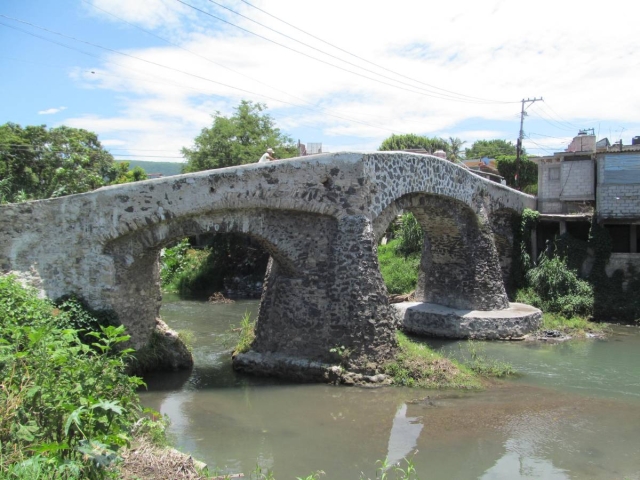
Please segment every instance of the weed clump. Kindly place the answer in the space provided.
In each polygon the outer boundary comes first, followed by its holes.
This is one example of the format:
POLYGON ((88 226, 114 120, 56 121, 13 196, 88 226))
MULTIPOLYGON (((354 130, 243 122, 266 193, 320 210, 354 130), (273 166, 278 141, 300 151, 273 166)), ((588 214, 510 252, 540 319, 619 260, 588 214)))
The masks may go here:
POLYGON ((394 359, 383 366, 384 373, 392 377, 396 385, 425 388, 447 388, 476 389, 482 386, 478 378, 465 366, 446 358, 429 348, 426 344, 412 340, 402 332, 397 332, 399 347, 399 352, 394 359))

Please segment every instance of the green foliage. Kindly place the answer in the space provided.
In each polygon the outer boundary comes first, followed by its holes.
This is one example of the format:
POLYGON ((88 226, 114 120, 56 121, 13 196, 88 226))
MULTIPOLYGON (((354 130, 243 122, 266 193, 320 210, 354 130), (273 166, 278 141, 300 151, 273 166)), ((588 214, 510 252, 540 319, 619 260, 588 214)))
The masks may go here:
POLYGON ((397 332, 397 336, 399 347, 398 353, 394 359, 386 363, 383 367, 384 373, 392 377, 396 385, 425 388, 456 388, 473 389, 482 387, 480 382, 470 370, 454 361, 445 358, 431 349, 424 343, 413 340, 401 332, 397 332))
POLYGON ((405 256, 397 254, 400 239, 395 239, 384 245, 378 246, 378 259, 382 276, 385 283, 390 294, 401 294, 408 293, 415 290, 417 282, 420 262, 420 254, 416 253, 405 256))
POLYGON ((402 215, 400 223, 400 227, 397 233, 399 241, 397 248, 398 252, 406 257, 411 254, 422 252, 424 241, 424 231, 415 217, 411 212, 409 212, 402 215))
POLYGON ((589 316, 593 313, 593 288, 589 283, 579 278, 576 272, 568 268, 565 260, 556 256, 551 258, 543 256, 538 265, 527 272, 526 279, 529 287, 518 293, 516 300, 533 305, 545 311, 559 313, 568 318, 578 315, 589 316))
POLYGON ((147 174, 143 168, 137 166, 130 170, 129 167, 130 163, 127 161, 122 162, 115 162, 111 174, 111 184, 121 184, 139 181, 147 179, 147 174))
POLYGON ((606 324, 595 323, 590 321, 583 317, 576 316, 568 318, 558 313, 544 312, 543 315, 543 322, 541 328, 543 330, 558 330, 565 333, 569 333, 573 336, 583 336, 589 333, 604 333, 609 330, 606 324))
POLYGON ((188 267, 188 260, 187 253, 191 248, 190 243, 188 238, 184 238, 173 247, 163 249, 161 253, 161 272, 160 272, 162 284, 165 288, 169 289, 179 274, 184 271, 184 269, 188 267))
POLYGON ((454 137, 449 137, 449 148, 447 158, 452 161, 458 161, 460 157, 463 153, 462 151, 462 147, 466 142, 457 137, 453 138, 454 137))
POLYGON ((631 268, 630 275, 625 291, 623 287, 624 277, 621 271, 614 272, 612 276, 608 277, 605 270, 610 258, 612 250, 612 241, 606 229, 594 220, 598 217, 594 214, 591 225, 588 243, 588 248, 594 252, 594 263, 588 278, 594 289, 594 318, 608 321, 629 322, 640 322, 640 295, 636 295, 640 288, 640 273, 631 268))
MULTIPOLYGON (((379 460, 375 463, 380 465, 376 470, 374 480, 419 480, 412 456, 409 458, 404 458, 403 463, 399 462, 395 464, 390 464, 386 458, 383 462, 379 460)), ((365 480, 364 472, 360 475, 360 480, 365 480)), ((371 480, 373 479, 367 478, 366 480, 371 480)))
POLYGON ((183 168, 183 173, 255 163, 269 147, 273 148, 277 158, 288 158, 296 155, 297 150, 290 137, 281 133, 279 129, 275 127, 275 122, 268 114, 262 113, 267 107, 263 104, 243 100, 230 118, 224 117, 218 111, 213 117, 213 123, 211 127, 203 128, 200 134, 196 137, 192 148, 183 148, 182 152, 187 161, 183 168))
POLYGON ((383 141, 378 150, 381 151, 392 151, 423 148, 431 154, 437 150, 443 150, 448 153, 450 152, 451 148, 450 144, 444 139, 436 137, 431 138, 424 136, 413 134, 402 134, 398 135, 394 134, 383 141))
MULTIPOLYGON (((125 162, 128 163, 130 168, 140 167, 147 175, 153 173, 159 173, 166 177, 180 174, 182 170, 182 163, 174 162, 160 162, 150 161, 128 160, 125 162)), ((115 163, 122 163, 125 161, 117 160, 116 158, 115 163)))
POLYGON ((529 209, 525 209, 520 217, 516 216, 513 217, 514 244, 511 274, 511 284, 517 289, 526 287, 526 273, 535 265, 529 252, 531 251, 531 233, 537 224, 539 217, 539 212, 529 209))
POLYGON ((103 148, 96 134, 85 130, 63 126, 47 129, 46 125, 22 127, 12 122, 0 126, 0 196, 0 203, 15 202, 47 198, 86 192, 110 184, 146 179, 146 175, 142 169, 128 171, 128 163, 115 164, 111 154, 103 148))
POLYGON ((39 299, 33 290, 22 288, 12 276, 2 276, 0 280, 0 404, 0 475, 16 475, 20 478, 104 478, 108 473, 106 469, 116 459, 118 450, 129 443, 131 428, 141 410, 136 390, 143 383, 140 379, 126 375, 126 366, 131 350, 118 348, 130 338, 124 332, 124 327, 107 326, 86 334, 92 345, 81 343, 76 330, 67 327, 60 317, 67 315, 72 316, 71 310, 63 313, 47 301, 39 299))
POLYGON ((207 248, 197 250, 190 247, 188 239, 183 240, 174 247, 165 249, 162 258, 161 277, 163 286, 166 290, 178 292, 182 297, 208 297, 214 292, 222 291, 225 286, 225 280, 235 276, 254 277, 256 281, 261 281, 264 277, 269 256, 262 248, 253 245, 247 237, 237 234, 227 234, 215 235, 207 248))
POLYGON ((256 320, 251 320, 250 313, 246 311, 242 318, 240 326, 240 331, 239 335, 238 342, 234 350, 233 355, 246 352, 250 350, 252 344, 255 338, 255 332, 256 320))
POLYGON ((473 143, 471 147, 465 150, 465 155, 467 159, 474 159, 486 157, 491 158, 496 158, 503 155, 516 155, 516 146, 510 142, 505 140, 495 139, 493 140, 478 140, 473 143))
MULTIPOLYGON (((578 240, 567 234, 555 237, 553 255, 559 257, 564 264, 566 270, 574 273, 563 273, 558 270, 562 268, 556 261, 543 267, 542 263, 546 262, 546 256, 542 257, 536 270, 539 276, 544 276, 544 268, 555 269, 554 281, 573 282, 585 260, 591 255, 594 263, 586 280, 591 288, 589 292, 584 281, 580 279, 581 293, 577 296, 566 295, 551 303, 547 293, 541 293, 532 287, 524 274, 534 266, 528 254, 529 246, 526 241, 529 236, 530 226, 535 224, 534 214, 525 210, 520 227, 516 231, 516 244, 520 246, 513 270, 519 279, 518 284, 520 289, 515 300, 538 306, 550 312, 560 313, 567 321, 577 315, 592 315, 596 320, 627 322, 639 321, 640 317, 640 296, 628 294, 640 290, 640 274, 631 269, 629 277, 625 279, 622 271, 616 271, 610 278, 606 273, 606 267, 610 258, 612 246, 611 239, 606 229, 597 223, 595 213, 592 219, 588 241, 578 240), (622 289, 625 281, 627 289, 622 289)), ((548 284, 543 290, 551 288, 548 284)))
POLYGON ((507 185, 513 188, 519 187, 522 190, 537 191, 538 173, 538 169, 537 164, 526 159, 526 156, 521 158, 520 165, 519 179, 516 183, 515 178, 517 170, 516 155, 503 155, 496 158, 497 168, 501 176, 505 178, 507 185))
POLYGON ((460 346, 463 363, 474 372, 483 377, 492 377, 501 378, 515 374, 513 366, 506 362, 495 359, 489 359, 486 355, 483 343, 473 340, 468 340, 465 342, 466 352, 462 349, 462 343, 460 346))

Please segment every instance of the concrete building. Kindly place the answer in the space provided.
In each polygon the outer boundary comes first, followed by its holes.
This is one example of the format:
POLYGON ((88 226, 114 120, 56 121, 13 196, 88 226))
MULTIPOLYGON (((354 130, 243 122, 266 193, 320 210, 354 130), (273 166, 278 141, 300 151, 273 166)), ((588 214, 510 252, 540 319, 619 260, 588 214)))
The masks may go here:
POLYGON ((550 156, 531 158, 538 166, 538 209, 541 214, 539 226, 534 242, 538 248, 533 250, 538 254, 546 242, 556 235, 567 232, 579 239, 587 240, 592 214, 597 211, 597 221, 609 231, 613 242, 613 253, 610 264, 633 264, 640 268, 640 244, 638 237, 640 218, 640 137, 634 137, 632 145, 612 144, 606 138, 596 142, 595 135, 581 131, 564 152, 557 152, 550 156))

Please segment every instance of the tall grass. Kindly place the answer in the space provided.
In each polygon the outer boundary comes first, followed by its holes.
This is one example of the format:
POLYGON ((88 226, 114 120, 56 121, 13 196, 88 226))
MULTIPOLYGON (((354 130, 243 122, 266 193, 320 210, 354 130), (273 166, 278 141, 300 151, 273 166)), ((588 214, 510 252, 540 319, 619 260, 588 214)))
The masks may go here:
POLYGON ((378 259, 382 276, 385 283, 390 294, 399 294, 408 293, 415 290, 417 282, 420 262, 420 253, 415 253, 404 256, 397 253, 400 240, 396 238, 385 245, 378 246, 378 259))

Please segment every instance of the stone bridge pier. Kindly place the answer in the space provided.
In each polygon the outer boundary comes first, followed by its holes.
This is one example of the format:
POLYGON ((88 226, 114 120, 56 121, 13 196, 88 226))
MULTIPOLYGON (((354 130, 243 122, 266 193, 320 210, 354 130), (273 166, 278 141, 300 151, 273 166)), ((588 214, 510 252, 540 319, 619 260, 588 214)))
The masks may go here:
POLYGON ((327 379, 329 365, 339 364, 354 372, 372 375, 382 362, 390 358, 395 353, 396 341, 394 332, 397 324, 395 310, 388 304, 387 293, 377 263, 375 238, 369 220, 363 216, 350 216, 337 220, 329 218, 310 218, 308 222, 296 222, 307 247, 306 254, 295 263, 293 269, 287 269, 273 256, 269 264, 259 311, 255 339, 250 352, 238 355, 234 359, 234 366, 245 371, 291 377, 327 379))

